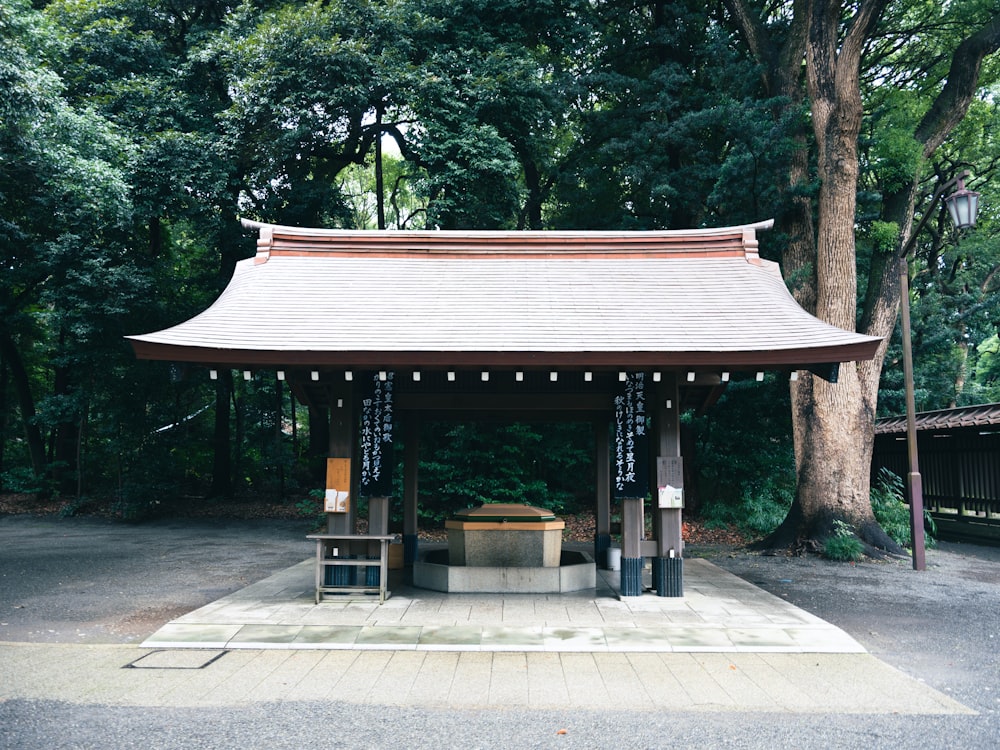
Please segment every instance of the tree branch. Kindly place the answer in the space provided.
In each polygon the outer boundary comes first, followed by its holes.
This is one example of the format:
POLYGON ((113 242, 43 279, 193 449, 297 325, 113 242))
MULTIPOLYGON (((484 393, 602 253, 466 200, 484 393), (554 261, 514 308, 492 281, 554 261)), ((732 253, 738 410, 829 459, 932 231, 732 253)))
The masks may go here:
POLYGON ((761 75, 765 88, 770 91, 773 85, 771 74, 773 67, 771 63, 775 55, 771 41, 759 17, 750 11, 746 0, 723 0, 723 4, 732 17, 753 58, 761 65, 761 75))
MULTIPOLYGON (((804 58, 809 26, 808 0, 793 0, 793 10, 790 28, 781 47, 776 47, 773 38, 769 33, 762 17, 750 7, 748 0, 722 0, 754 59, 761 66, 761 77, 769 96, 783 95, 797 101, 800 81, 801 63, 804 58)), ((765 15, 774 10, 766 8, 761 12, 765 15)))
POLYGON ((994 17, 985 27, 963 40, 954 52, 945 85, 915 131, 915 139, 923 145, 924 158, 929 158, 966 114, 977 88, 983 60, 1000 49, 1000 15, 994 17))
POLYGON ((851 22, 841 47, 840 57, 848 62, 852 68, 860 69, 860 61, 866 42, 872 34, 874 28, 888 4, 889 0, 864 0, 851 22))

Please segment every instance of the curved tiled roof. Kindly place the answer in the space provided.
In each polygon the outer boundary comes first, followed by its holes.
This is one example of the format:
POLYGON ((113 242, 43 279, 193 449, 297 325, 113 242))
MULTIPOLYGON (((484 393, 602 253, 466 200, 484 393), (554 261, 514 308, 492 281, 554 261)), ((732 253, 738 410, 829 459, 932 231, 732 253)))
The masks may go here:
MULTIPOLYGON (((1000 404, 987 404, 918 413, 914 415, 916 430, 941 430, 992 426, 1000 424, 1000 404)), ((900 434, 905 432, 907 428, 905 415, 901 415, 877 420, 875 430, 876 434, 900 434)))
POLYGON ((261 230, 257 257, 240 262, 229 285, 215 303, 194 318, 159 332, 129 337, 140 358, 237 365, 402 366, 554 365, 691 367, 695 366, 798 367, 872 358, 880 340, 833 327, 808 314, 790 297, 776 264, 758 258, 755 231, 770 224, 683 232, 379 232, 302 229, 252 224, 261 230))

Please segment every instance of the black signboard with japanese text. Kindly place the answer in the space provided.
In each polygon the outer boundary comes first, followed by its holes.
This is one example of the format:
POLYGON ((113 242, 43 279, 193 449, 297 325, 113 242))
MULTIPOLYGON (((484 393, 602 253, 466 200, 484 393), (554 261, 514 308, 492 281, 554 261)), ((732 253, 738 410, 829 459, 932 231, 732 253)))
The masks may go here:
POLYGON ((629 498, 645 498, 649 490, 649 454, 646 403, 645 373, 629 373, 620 385, 619 391, 615 398, 614 475, 614 495, 616 499, 629 498))
POLYGON ((375 372, 367 374, 362 381, 361 389, 360 480, 360 495, 374 497, 383 497, 392 495, 392 471, 394 462, 392 455, 394 407, 393 400, 394 372, 375 372))

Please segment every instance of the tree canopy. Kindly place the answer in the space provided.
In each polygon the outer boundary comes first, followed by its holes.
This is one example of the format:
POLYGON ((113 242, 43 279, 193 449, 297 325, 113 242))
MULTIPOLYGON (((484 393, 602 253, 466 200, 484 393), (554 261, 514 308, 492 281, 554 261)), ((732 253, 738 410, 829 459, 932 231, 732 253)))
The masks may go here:
MULTIPOLYGON (((693 419, 706 504, 738 504, 756 493, 791 511, 785 530, 791 537, 822 535, 834 520, 850 521, 876 547, 886 540, 866 527, 871 430, 875 416, 902 411, 898 270, 903 248, 911 285, 918 409, 997 400, 1000 309, 1000 214, 998 121, 1000 5, 994 0, 942 4, 925 0, 652 0, 627 4, 578 0, 328 0, 321 2, 178 0, 12 0, 0 6, 0 223, 5 237, 0 285, 0 490, 117 497, 126 514, 186 493, 303 492, 310 484, 309 442, 320 442, 306 409, 276 385, 134 362, 121 335, 176 323, 208 305, 253 245, 236 218, 326 227, 561 229, 683 229, 777 219, 761 251, 779 262, 799 303, 831 323, 888 339, 878 361, 846 371, 835 391, 807 376, 792 388, 769 382, 775 400, 788 399, 788 418, 757 432, 745 427, 755 396, 736 388, 717 406, 718 420, 693 419), (983 203, 978 227, 958 235, 932 194, 964 168, 983 203), (723 481, 705 456, 725 451, 735 465, 753 466, 762 454, 789 468, 768 484, 723 481), (840 464, 840 485, 825 485, 817 468, 849 453, 855 463, 840 464), (821 508, 822 521, 802 521, 821 508)), ((529 495, 543 478, 555 502, 568 502, 563 487, 526 469, 522 484, 529 495)), ((576 444, 567 436, 558 465, 577 467, 576 444)), ((503 439, 528 447, 535 438, 515 429, 503 439)))

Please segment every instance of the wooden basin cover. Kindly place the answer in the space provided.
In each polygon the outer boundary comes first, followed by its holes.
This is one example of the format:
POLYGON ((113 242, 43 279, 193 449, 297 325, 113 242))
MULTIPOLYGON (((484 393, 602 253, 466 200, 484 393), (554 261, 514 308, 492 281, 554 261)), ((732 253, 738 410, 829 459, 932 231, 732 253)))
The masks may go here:
POLYGON ((494 504, 490 503, 475 508, 458 511, 455 515, 458 520, 481 522, 500 522, 509 521, 523 523, 555 521, 556 517, 550 510, 524 504, 498 503, 494 504))

